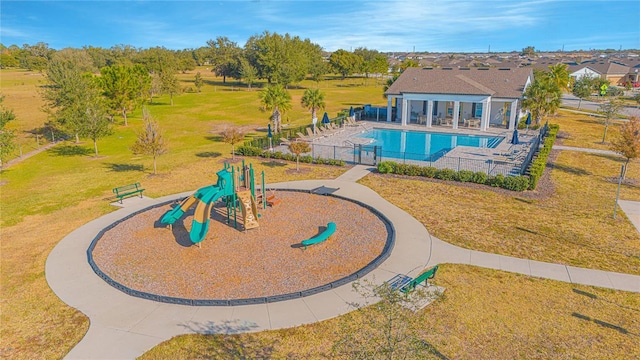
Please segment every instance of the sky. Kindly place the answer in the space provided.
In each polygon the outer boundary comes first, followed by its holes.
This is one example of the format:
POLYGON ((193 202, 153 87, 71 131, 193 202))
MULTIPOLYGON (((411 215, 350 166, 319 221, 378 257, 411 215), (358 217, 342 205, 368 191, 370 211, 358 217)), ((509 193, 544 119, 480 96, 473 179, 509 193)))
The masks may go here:
POLYGON ((89 46, 108 48, 118 45, 130 45, 138 48, 163 47, 174 50, 200 48, 210 40, 224 35, 242 47, 250 37, 266 31, 297 36, 317 44, 327 51, 364 47, 385 52, 499 52, 520 51, 529 45, 540 51, 607 49, 640 49, 640 0, 605 1, 513 0, 494 1, 488 0, 457 1, 435 0, 410 1, 402 0, 332 0, 316 1, 262 0, 184 1, 150 0, 126 1, 48 1, 0 0, 0 42, 6 46, 44 42, 54 49, 89 46))

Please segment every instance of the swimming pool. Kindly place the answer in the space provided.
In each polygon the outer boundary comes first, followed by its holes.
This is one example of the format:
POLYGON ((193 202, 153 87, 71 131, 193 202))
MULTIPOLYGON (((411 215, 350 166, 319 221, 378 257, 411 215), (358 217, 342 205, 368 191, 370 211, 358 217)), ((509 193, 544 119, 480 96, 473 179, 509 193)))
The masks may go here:
POLYGON ((494 148, 505 138, 496 136, 438 133, 415 131, 380 129, 374 129, 367 132, 360 134, 359 137, 372 139, 372 142, 366 145, 382 147, 382 156, 389 158, 399 158, 434 161, 454 148, 458 146, 463 146, 481 148, 494 148))

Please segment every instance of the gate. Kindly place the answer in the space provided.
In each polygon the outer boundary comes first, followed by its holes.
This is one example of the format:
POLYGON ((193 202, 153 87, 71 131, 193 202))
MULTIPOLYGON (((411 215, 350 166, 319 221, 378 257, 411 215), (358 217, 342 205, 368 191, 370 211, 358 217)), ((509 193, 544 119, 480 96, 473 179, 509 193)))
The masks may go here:
POLYGON ((368 145, 356 144, 354 147, 354 162, 358 164, 377 166, 378 161, 381 158, 382 148, 378 146, 372 146, 368 145))

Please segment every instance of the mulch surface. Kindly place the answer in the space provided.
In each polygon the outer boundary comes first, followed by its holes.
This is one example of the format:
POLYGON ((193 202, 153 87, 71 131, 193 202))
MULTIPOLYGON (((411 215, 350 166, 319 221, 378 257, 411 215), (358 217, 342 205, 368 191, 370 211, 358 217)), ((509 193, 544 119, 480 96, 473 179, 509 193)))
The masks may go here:
POLYGON ((199 247, 191 243, 188 232, 193 218, 193 209, 169 229, 159 222, 163 214, 170 209, 170 205, 154 208, 123 221, 105 233, 97 243, 93 253, 94 261, 103 272, 119 283, 132 289, 160 295, 193 299, 213 299, 228 300, 270 296, 301 291, 330 283, 360 270, 381 254, 389 235, 385 222, 369 210, 352 202, 332 197, 299 192, 277 191, 275 196, 282 201, 279 205, 260 210, 259 227, 245 232, 242 227, 242 215, 238 210, 238 230, 226 223, 226 208, 220 200, 212 212, 208 234, 199 247), (316 235, 332 220, 337 226, 336 233, 325 242, 302 249, 300 242, 316 235))

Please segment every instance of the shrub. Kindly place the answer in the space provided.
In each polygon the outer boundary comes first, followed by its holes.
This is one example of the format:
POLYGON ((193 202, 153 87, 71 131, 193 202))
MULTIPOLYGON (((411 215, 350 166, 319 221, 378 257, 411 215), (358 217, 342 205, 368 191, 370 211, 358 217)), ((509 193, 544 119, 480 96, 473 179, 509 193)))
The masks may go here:
POLYGON ((381 174, 394 173, 394 167, 395 163, 390 161, 383 161, 378 164, 378 172, 383 173, 381 174))
POLYGON ((436 172, 435 177, 435 178, 443 180, 455 180, 455 175, 456 177, 455 171, 451 169, 441 169, 436 172))
POLYGON ((462 182, 468 182, 472 181, 473 175, 474 177, 474 172, 467 170, 461 170, 456 173, 456 180, 462 182))
POLYGON ((488 184, 489 185, 493 187, 504 187, 504 183, 505 179, 504 175, 500 174, 497 174, 497 175, 490 177, 487 182, 488 184))
POLYGON ((322 165, 323 164, 328 163, 325 160, 319 157, 316 160, 315 158, 315 163, 318 164, 322 165))
POLYGON ((411 176, 420 176, 422 171, 422 167, 417 165, 408 165, 406 169, 406 175, 411 176))
POLYGON ((543 174, 546 167, 547 158, 551 151, 559 130, 559 125, 555 124, 551 124, 549 127, 549 132, 547 136, 544 141, 543 146, 540 150, 536 159, 532 163, 529 170, 529 189, 532 190, 536 188, 539 179, 543 174))
POLYGON ((304 155, 306 156, 301 156, 299 160, 304 163, 312 163, 314 159, 313 158, 311 155, 304 155))
POLYGON ((525 176, 512 176, 504 178, 503 187, 509 190, 516 191, 522 191, 526 190, 529 186, 529 178, 525 176))
POLYGON ((240 146, 236 149, 236 153, 240 155, 247 156, 259 156, 262 154, 262 150, 260 148, 249 146, 240 146))
POLYGON ((422 167, 421 172, 421 176, 430 178, 434 178, 437 172, 437 168, 430 166, 426 166, 428 167, 422 167))
POLYGON ((481 184, 486 184, 488 179, 488 175, 486 173, 482 172, 475 172, 472 177, 471 181, 474 183, 481 184))

